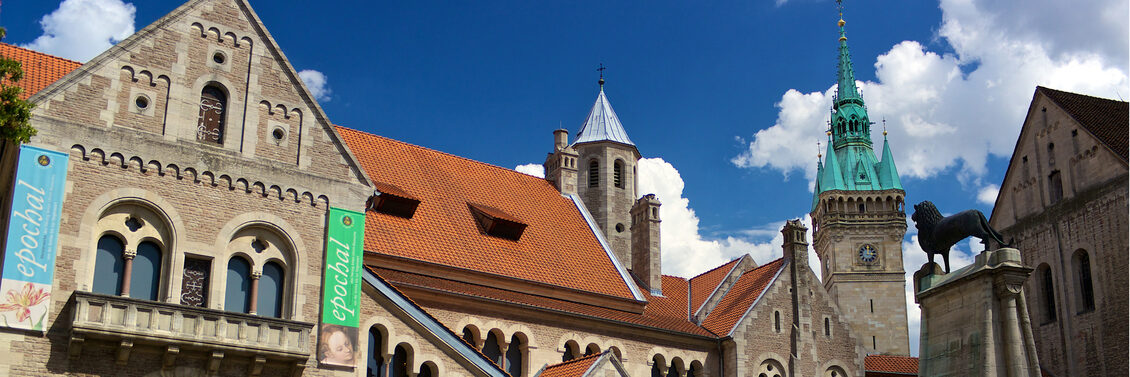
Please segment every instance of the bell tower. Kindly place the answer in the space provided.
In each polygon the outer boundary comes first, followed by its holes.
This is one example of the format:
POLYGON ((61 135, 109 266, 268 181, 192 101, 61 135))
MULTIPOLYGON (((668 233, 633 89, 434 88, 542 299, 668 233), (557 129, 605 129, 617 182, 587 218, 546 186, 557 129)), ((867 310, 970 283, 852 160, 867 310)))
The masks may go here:
POLYGON ((603 90, 604 81, 602 73, 599 82, 600 89, 596 100, 571 147, 577 155, 577 192, 598 225, 622 265, 632 266, 631 210, 637 196, 637 165, 640 155, 636 147, 629 138, 603 90))
POLYGON ((818 170, 811 213, 814 227, 814 247, 821 262, 823 283, 866 350, 878 354, 909 355, 909 340, 906 308, 905 279, 901 246, 906 229, 906 220, 903 205, 905 196, 884 130, 884 142, 881 160, 876 158, 871 139, 871 122, 863 99, 856 85, 842 15, 842 3, 838 0, 840 6, 839 37, 838 87, 833 102, 827 134, 829 139, 824 161, 818 161, 818 170))

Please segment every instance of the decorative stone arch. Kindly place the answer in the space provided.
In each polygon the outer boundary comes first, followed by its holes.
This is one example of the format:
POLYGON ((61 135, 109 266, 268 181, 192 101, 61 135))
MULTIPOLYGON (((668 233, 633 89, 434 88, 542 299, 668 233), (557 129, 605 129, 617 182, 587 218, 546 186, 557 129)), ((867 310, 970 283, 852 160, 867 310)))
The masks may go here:
MULTIPOLYGON (((166 271, 173 271, 180 268, 178 245, 182 244, 184 236, 179 230, 184 228, 183 219, 172 204, 157 194, 140 188, 119 188, 104 193, 93 199, 83 213, 77 238, 71 242, 64 241, 64 246, 69 246, 80 250, 79 260, 73 269, 78 290, 91 291, 98 241, 102 235, 113 231, 123 242, 128 243, 125 235, 114 229, 100 229, 99 223, 108 212, 120 207, 134 205, 149 211, 164 225, 165 238, 161 244, 163 255, 162 268, 166 271)), ((173 292, 170 287, 179 283, 179 276, 165 273, 160 286, 164 292, 163 301, 167 301, 173 292)))
POLYGON ((602 352, 600 345, 596 343, 588 343, 582 352, 582 354, 586 356, 594 354, 598 354, 602 352))
POLYGON ((379 353, 383 360, 390 360, 392 353, 392 347, 389 346, 392 332, 393 325, 387 316, 375 315, 361 322, 359 338, 365 337, 362 339, 358 339, 358 344, 354 346, 357 350, 357 354, 366 357, 375 351, 379 353), (382 336, 381 342, 377 346, 376 350, 371 350, 368 340, 368 332, 373 329, 377 330, 382 336))
POLYGON ((704 376, 704 366, 700 360, 695 359, 691 361, 687 371, 687 377, 700 377, 704 376), (689 372, 692 370, 698 372, 692 376, 689 372))
POLYGON ((851 376, 843 366, 852 364, 845 363, 837 359, 832 359, 823 363, 820 367, 821 372, 820 376, 825 377, 846 377, 851 376))
POLYGON ((416 372, 419 376, 424 370, 424 368, 429 368, 432 373, 431 375, 434 377, 442 376, 446 375, 446 368, 443 367, 443 359, 438 357, 427 357, 422 359, 428 360, 421 363, 419 368, 416 372))
POLYGON ((668 364, 668 368, 674 368, 676 374, 680 376, 685 376, 687 368, 686 364, 681 356, 674 356, 668 364))
MULTIPOLYGON (((306 278, 306 263, 301 256, 306 255, 305 243, 301 238, 299 231, 285 220, 275 215, 259 212, 250 212, 238 215, 227 222, 217 233, 212 249, 216 251, 212 266, 212 276, 220 276, 219 272, 225 271, 228 262, 233 256, 242 255, 252 264, 252 273, 261 272, 264 265, 270 261, 280 262, 284 270, 284 282, 280 317, 302 321, 300 308, 304 300, 296 294, 299 282, 306 278), (265 247, 262 252, 250 253, 251 243, 257 240, 265 241, 265 247)), ((226 291, 226 279, 214 279, 210 294, 211 297, 222 297, 226 291)), ((215 302, 209 307, 222 308, 222 303, 215 302)))
POLYGON ((577 341, 570 339, 564 342, 559 350, 562 355, 562 362, 578 358, 582 356, 583 352, 579 345, 577 341), (571 355, 572 357, 566 360, 566 355, 571 355))
POLYGON ((788 360, 773 352, 768 352, 760 355, 756 358, 757 362, 757 370, 753 373, 754 377, 788 377, 787 370, 783 369, 785 364, 780 360, 788 360))
POLYGON ((524 323, 516 322, 512 322, 502 327, 503 331, 507 335, 507 339, 511 339, 514 335, 519 335, 523 342, 523 346, 529 349, 537 349, 541 346, 532 335, 537 333, 533 329, 524 323))
POLYGON ((660 375, 665 376, 668 372, 668 363, 666 358, 663 353, 656 352, 650 354, 653 355, 649 358, 645 364, 648 368, 648 370, 654 369, 658 367, 660 375))
POLYGON ((578 346, 576 350, 581 350, 580 346, 581 342, 585 340, 581 335, 575 332, 566 332, 559 337, 554 344, 554 346, 559 353, 564 353, 564 347, 567 343, 571 341, 578 346))
POLYGON ((483 342, 485 338, 477 325, 468 323, 461 327, 460 337, 462 338, 477 350, 481 350, 483 346, 483 342), (466 339, 466 335, 470 335, 470 339, 466 339))
POLYGON ((622 352, 620 347, 615 345, 613 345, 608 347, 607 352, 610 352, 614 358, 615 357, 622 365, 624 363, 625 359, 622 352))
MULTIPOLYGON (((417 361, 416 352, 410 340, 408 338, 404 341, 397 342, 395 346, 390 347, 391 352, 390 353, 390 369, 392 368, 391 361, 394 357, 396 348, 403 348, 406 352, 406 370, 412 373, 419 370, 420 365, 417 361)), ((392 345, 392 342, 388 343, 392 345)))

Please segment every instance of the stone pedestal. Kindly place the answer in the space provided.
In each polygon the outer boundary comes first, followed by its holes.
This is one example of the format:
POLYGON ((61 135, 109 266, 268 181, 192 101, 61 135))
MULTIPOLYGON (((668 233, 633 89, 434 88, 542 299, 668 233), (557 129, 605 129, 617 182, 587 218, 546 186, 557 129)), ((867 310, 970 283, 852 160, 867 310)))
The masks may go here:
POLYGON ((914 275, 915 300, 921 307, 921 322, 919 376, 985 376, 1036 377, 1040 375, 1030 321, 1022 288, 1032 269, 1021 264, 1020 251, 1010 248, 982 252, 972 264, 948 274, 942 273, 936 264, 928 263, 914 275))

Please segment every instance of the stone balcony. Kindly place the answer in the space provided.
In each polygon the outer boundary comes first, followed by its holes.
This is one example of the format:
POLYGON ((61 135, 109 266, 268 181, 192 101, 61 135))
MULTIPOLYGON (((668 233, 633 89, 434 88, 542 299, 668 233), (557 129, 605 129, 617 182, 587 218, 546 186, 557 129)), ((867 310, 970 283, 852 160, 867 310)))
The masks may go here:
POLYGON ((73 315, 69 353, 72 357, 80 355, 83 344, 88 338, 118 342, 117 363, 125 366, 135 345, 157 347, 165 349, 163 364, 166 368, 173 367, 180 352, 203 353, 209 357, 206 368, 214 374, 224 357, 238 357, 252 360, 249 375, 259 375, 267 361, 290 365, 294 375, 300 375, 311 353, 311 332, 315 325, 310 323, 130 298, 75 291, 70 303, 73 315))

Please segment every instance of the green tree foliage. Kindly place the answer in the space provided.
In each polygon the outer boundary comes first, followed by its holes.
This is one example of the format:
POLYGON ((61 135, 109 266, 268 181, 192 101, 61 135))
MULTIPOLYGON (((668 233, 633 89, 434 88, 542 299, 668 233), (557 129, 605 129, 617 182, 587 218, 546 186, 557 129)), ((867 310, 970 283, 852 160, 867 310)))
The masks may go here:
MULTIPOLYGON (((20 98, 21 89, 13 84, 23 78, 23 72, 19 61, 0 56, 0 141, 14 141, 18 143, 27 143, 37 132, 29 123, 30 116, 34 105, 20 98)), ((4 28, 0 28, 0 41, 6 33, 4 28)))

